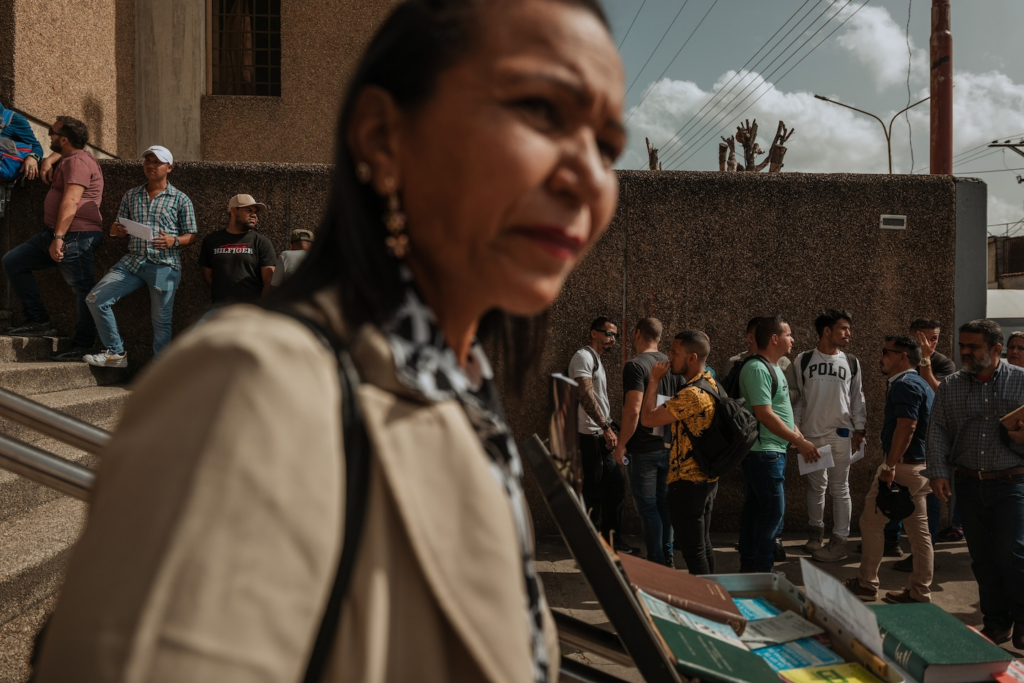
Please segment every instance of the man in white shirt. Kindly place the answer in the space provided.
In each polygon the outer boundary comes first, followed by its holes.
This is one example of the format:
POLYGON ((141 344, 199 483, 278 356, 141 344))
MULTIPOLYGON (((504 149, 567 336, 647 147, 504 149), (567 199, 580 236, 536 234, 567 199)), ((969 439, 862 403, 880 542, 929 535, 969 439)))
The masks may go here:
POLYGON ((617 325, 605 317, 599 317, 591 323, 589 343, 574 354, 569 365, 569 376, 578 382, 579 403, 577 421, 579 443, 583 466, 583 499, 591 519, 609 543, 613 543, 616 551, 631 554, 637 551, 619 539, 625 493, 625 481, 623 473, 613 458, 612 452, 617 444, 617 435, 612 426, 610 407, 607 391, 607 374, 599 357, 614 346, 619 336, 617 325))
POLYGON ((826 310, 815 319, 815 327, 820 339, 817 348, 799 354, 787 372, 791 391, 796 397, 793 403, 795 422, 803 434, 818 448, 830 446, 835 465, 807 474, 807 504, 809 520, 809 539, 804 548, 817 561, 830 562, 846 560, 852 510, 849 482, 851 459, 860 449, 865 437, 866 414, 860 365, 856 358, 841 351, 851 340, 852 315, 846 311, 826 310), (824 512, 826 488, 831 492, 833 501, 833 530, 828 544, 824 545, 824 512))

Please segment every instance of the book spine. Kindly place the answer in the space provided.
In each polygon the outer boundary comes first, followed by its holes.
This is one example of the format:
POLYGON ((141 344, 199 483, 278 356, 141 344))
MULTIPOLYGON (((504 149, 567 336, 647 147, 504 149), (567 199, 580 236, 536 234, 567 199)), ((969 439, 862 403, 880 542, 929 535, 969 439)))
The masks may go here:
POLYGON ((928 665, 926 661, 907 647, 894 635, 882 627, 878 628, 883 640, 883 652, 913 678, 918 681, 923 681, 925 672, 928 665))
POLYGON ((745 629, 746 623, 745 619, 727 611, 659 591, 648 588, 645 592, 680 609, 711 620, 717 622, 726 624, 731 627, 737 635, 741 635, 745 629))

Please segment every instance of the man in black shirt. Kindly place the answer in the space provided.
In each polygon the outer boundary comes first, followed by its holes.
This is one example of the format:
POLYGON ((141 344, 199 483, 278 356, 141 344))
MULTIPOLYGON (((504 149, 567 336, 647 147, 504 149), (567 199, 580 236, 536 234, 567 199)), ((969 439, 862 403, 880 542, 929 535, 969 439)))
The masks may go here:
MULTIPOLYGON (((669 359, 657 350, 664 326, 655 318, 644 318, 638 322, 632 340, 633 346, 638 355, 627 363, 623 370, 623 407, 621 429, 613 456, 620 465, 625 464, 628 453, 628 476, 630 487, 640 519, 649 561, 673 566, 673 532, 668 504, 668 488, 667 479, 670 455, 669 447, 666 443, 670 438, 663 427, 652 428, 642 425, 639 420, 644 393, 655 363, 669 359)), ((682 384, 678 376, 668 373, 659 384, 659 394, 666 397, 675 396, 682 384)))
POLYGON ((204 279, 211 288, 211 300, 214 305, 252 301, 267 293, 273 275, 276 257, 271 241, 265 236, 255 231, 260 210, 265 210, 267 206, 258 202, 250 195, 240 194, 231 198, 229 205, 230 222, 227 228, 208 235, 202 242, 199 263, 203 270, 204 279))

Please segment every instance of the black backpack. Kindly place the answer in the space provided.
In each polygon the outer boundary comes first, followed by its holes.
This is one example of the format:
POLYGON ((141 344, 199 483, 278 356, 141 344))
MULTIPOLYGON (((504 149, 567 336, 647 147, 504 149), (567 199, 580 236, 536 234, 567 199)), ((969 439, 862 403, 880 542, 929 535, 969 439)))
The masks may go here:
MULTIPOLYGON (((759 424, 755 417, 744 407, 744 400, 733 398, 716 390, 706 379, 700 378, 692 385, 712 396, 715 401, 715 409, 711 424, 700 437, 695 437, 686 426, 685 422, 679 422, 689 437, 693 448, 691 454, 702 471, 707 475, 713 477, 721 477, 738 465, 749 452, 759 436, 759 424)), ((773 393, 777 382, 773 373, 773 393)))
POLYGON ((764 363, 768 370, 772 380, 771 391, 771 396, 774 397, 778 389, 778 379, 773 366, 766 358, 759 354, 753 354, 737 362, 733 365, 724 381, 721 385, 728 396, 734 399, 740 399, 740 373, 747 362, 754 360, 764 363))

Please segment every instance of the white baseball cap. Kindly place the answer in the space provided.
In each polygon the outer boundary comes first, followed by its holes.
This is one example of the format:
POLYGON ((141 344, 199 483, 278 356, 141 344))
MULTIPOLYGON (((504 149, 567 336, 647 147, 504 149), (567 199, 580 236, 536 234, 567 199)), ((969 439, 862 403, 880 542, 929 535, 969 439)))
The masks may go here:
POLYGON ((144 158, 147 154, 152 153, 161 162, 169 164, 173 164, 173 155, 167 148, 159 145, 153 145, 144 151, 140 158, 144 158))

